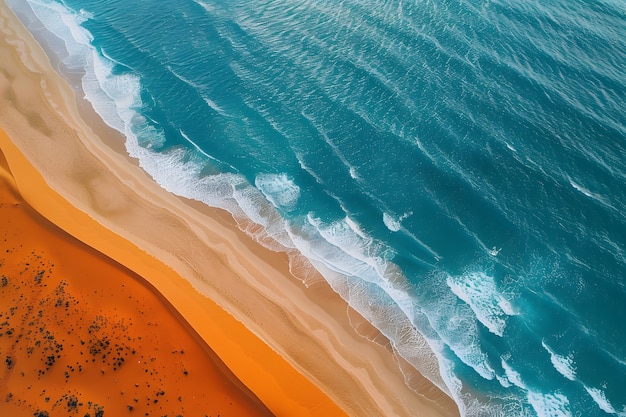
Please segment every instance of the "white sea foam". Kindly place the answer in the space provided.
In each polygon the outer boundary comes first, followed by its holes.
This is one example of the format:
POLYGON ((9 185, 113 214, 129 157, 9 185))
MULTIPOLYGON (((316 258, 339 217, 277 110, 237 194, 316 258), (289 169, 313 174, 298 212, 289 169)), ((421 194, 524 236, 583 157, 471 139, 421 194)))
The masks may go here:
POLYGON ((294 183, 293 179, 289 178, 286 173, 280 174, 258 174, 255 180, 255 185, 276 208, 284 209, 289 211, 294 209, 300 196, 300 187, 294 183))
POLYGON ((601 390, 597 388, 593 388, 586 386, 584 386, 585 389, 589 394, 601 410, 609 414, 615 414, 621 417, 626 415, 626 409, 622 412, 618 412, 611 404, 607 398, 605 393, 601 390))
POLYGON ((502 248, 498 248, 495 246, 488 252, 491 256, 495 257, 500 253, 501 249, 502 248))
MULTIPOLYGON (((57 3, 46 1, 32 1, 8 0, 7 3, 12 9, 19 10, 28 14, 33 13, 38 22, 41 22, 45 28, 59 39, 63 41, 63 50, 55 50, 54 52, 67 64, 71 63, 71 59, 79 56, 74 53, 91 40, 91 35, 86 31, 81 31, 78 22, 85 19, 80 14, 72 13, 57 3), (70 61, 65 61, 68 57, 70 61)), ((75 69, 82 69, 79 64, 75 69)))
POLYGON ((553 365, 556 370, 565 377, 570 380, 574 381, 576 377, 576 372, 575 368, 572 354, 565 356, 559 355, 552 350, 543 340, 542 345, 546 351, 550 354, 550 358, 553 365))
MULTIPOLYGON (((487 398, 479 399, 472 395, 471 388, 469 391, 464 388, 464 383, 453 373, 454 363, 445 358, 440 358, 440 365, 442 374, 447 383, 451 387, 452 395, 459 407, 460 415, 466 417, 539 417, 530 406, 526 396, 518 396, 512 389, 510 394, 506 394, 502 396, 491 396, 487 394, 487 398)), ((516 385, 526 391, 525 387, 522 383, 518 373, 511 369, 504 361, 503 366, 512 381, 515 381, 516 385)), ((511 385, 508 381, 506 376, 499 376, 498 379, 506 380, 503 386, 507 387, 511 385)))
POLYGON ((430 324, 436 332, 438 337, 454 352, 458 359, 473 369, 479 375, 486 380, 492 380, 496 378, 496 373, 482 347, 479 325, 467 304, 459 303, 457 297, 439 283, 445 280, 443 273, 431 276, 425 284, 436 291, 420 302, 419 308, 423 310, 430 324))
POLYGON ((489 331, 501 337, 503 336, 507 317, 515 312, 511 303, 500 294, 495 283, 494 278, 482 272, 473 272, 457 276, 449 276, 446 281, 453 293, 470 306, 476 317, 489 331))
POLYGON ((389 214, 385 212, 383 214, 383 221, 385 225, 390 231, 395 232, 397 232, 402 228, 400 220, 393 217, 389 214))
POLYGON ((410 319, 413 314, 413 302, 402 286, 398 286, 399 272, 394 265, 377 256, 372 256, 372 239, 355 231, 358 227, 353 220, 338 221, 329 225, 309 214, 309 224, 314 227, 297 228, 287 225, 291 239, 299 251, 320 271, 332 288, 354 308, 389 338, 398 354, 410 363, 444 392, 449 392, 448 388, 443 382, 436 366, 437 359, 433 352, 431 344, 416 330, 410 319))
POLYGON ((523 381, 520 373, 515 370, 503 359, 501 363, 505 373, 506 377, 510 383, 511 383, 522 389, 526 390, 526 386, 523 381))
POLYGON ((517 153, 517 151, 512 145, 505 141, 504 142, 505 144, 508 149, 516 153, 517 153))
POLYGON ((531 405, 537 414, 538 417, 571 417, 572 415, 570 410, 569 399, 559 392, 546 394, 532 391, 528 391, 528 400, 531 405))
POLYGON ((385 211, 383 214, 383 221, 385 225, 389 230, 393 232, 399 232, 402 228, 402 221, 413 214, 410 212, 405 213, 401 216, 395 217, 385 211))
POLYGON ((496 374, 496 378, 500 384, 501 385, 506 388, 513 386, 512 382, 505 376, 497 375, 496 374))
POLYGON ((90 19, 93 19, 93 13, 91 13, 87 11, 84 9, 80 9, 78 15, 79 16, 77 21, 80 23, 82 23, 90 19))
POLYGON ((125 74, 113 75, 113 62, 102 55, 91 45, 92 35, 79 24, 92 16, 85 12, 75 13, 55 2, 43 1, 29 1, 33 12, 48 30, 63 41, 67 54, 60 55, 65 71, 71 74, 84 74, 81 80, 82 88, 88 100, 107 125, 121 132, 128 138, 133 138, 143 145, 148 145, 158 147, 165 141, 163 134, 145 123, 145 119, 135 110, 141 108, 140 89, 140 83, 138 77, 132 74, 125 74))

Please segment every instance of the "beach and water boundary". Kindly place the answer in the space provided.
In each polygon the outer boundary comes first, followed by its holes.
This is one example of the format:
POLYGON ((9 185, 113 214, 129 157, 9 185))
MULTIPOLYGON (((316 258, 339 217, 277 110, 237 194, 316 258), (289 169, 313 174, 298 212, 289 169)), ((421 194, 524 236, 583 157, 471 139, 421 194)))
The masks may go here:
MULTIPOLYGON (((286 258, 258 247, 234 228, 227 214, 213 211, 214 221, 208 224, 206 214, 161 190, 123 155, 113 153, 107 145, 93 141, 94 133, 80 119, 68 86, 48 69, 31 79, 46 83, 40 97, 32 98, 24 91, 12 98, 40 100, 46 107, 52 101, 57 107, 46 116, 44 111, 34 111, 23 104, 17 108, 9 102, 3 110, 3 127, 58 193, 67 186, 64 197, 99 221, 106 230, 114 230, 171 267, 194 284, 196 288, 230 312, 250 330, 277 350, 279 357, 289 358, 290 366, 295 366, 351 415, 363 415, 367 409, 381 415, 401 414, 432 406, 435 413, 444 411, 436 403, 425 401, 407 388, 390 351, 357 336, 347 318, 345 303, 320 283, 308 289, 289 276, 286 258), (33 149, 30 134, 45 139, 57 128, 62 128, 70 125, 63 137, 73 137, 74 146, 90 146, 89 152, 98 156, 100 167, 86 150, 67 150, 68 139, 45 145, 45 140, 38 141, 39 149, 33 149), (208 277, 234 276, 241 282, 206 282, 208 277), (141 213, 131 211, 138 199, 152 202, 150 211, 143 202, 141 213), (116 172, 117 177, 98 178, 93 172, 116 172), (69 173, 58 172, 59 167, 76 169, 73 179, 69 173), (169 226, 156 230, 153 219, 157 219, 169 226), (206 252, 216 254, 211 265, 207 265, 206 252), (312 296, 323 300, 324 310, 311 300, 312 296), (129 197, 129 187, 142 197, 129 197), (223 247, 237 242, 236 250, 223 247), (163 209, 162 197, 167 201, 167 209, 163 209), (28 140, 24 140, 25 132, 30 132, 28 140), (72 132, 82 132, 78 139, 72 132), (282 277, 278 286, 275 277, 282 277), (281 322, 282 328, 272 328, 281 322)), ((207 325, 200 314, 183 311, 183 306, 192 304, 186 297, 195 291, 187 284, 187 291, 174 290, 179 282, 167 290, 157 287, 195 328, 207 325), (180 302, 171 301, 176 291, 182 291, 180 302)), ((48 65, 41 51, 32 51, 35 47, 24 32, 12 39, 14 49, 22 48, 21 58, 31 59, 30 70, 48 65)), ((128 266, 138 261, 126 259, 133 244, 116 248, 102 246, 105 240, 99 235, 88 238, 86 233, 80 239, 128 266)), ((239 377, 277 414, 289 406, 283 397, 272 408, 264 395, 252 387, 254 383, 239 377)), ((76 236, 82 233, 75 216, 52 220, 57 224, 67 224, 68 231, 76 236)), ((32 188, 31 203, 44 215, 55 198, 45 199, 37 205, 37 188, 32 188)), ((213 346, 209 343, 237 375, 236 365, 246 353, 230 362, 224 358, 233 345, 221 350, 213 346)), ((255 355, 244 367, 249 371, 265 362, 254 348, 255 355)), ((150 276, 154 266, 130 267, 144 277, 150 276)), ((223 330, 198 331, 206 341, 223 330)), ((289 392, 294 392, 294 376, 275 383, 290 386, 289 392)), ((276 393, 276 386, 268 387, 267 380, 282 378, 272 377, 255 383, 276 393)), ((450 406, 450 400, 440 393, 436 400, 450 406)), ((305 411, 325 402, 314 401, 315 406, 299 404, 305 411)), ((18 182, 31 176, 21 174, 14 168, 18 182)), ((3 9, 4 27, 7 31, 9 15, 3 9)), ((204 296, 196 295, 196 304, 205 305, 204 296)), ((303 398, 312 398, 305 388, 301 388, 303 398)), ((67 206, 60 203, 60 217, 67 206)), ((148 256, 146 264, 156 262, 148 256)), ((425 393, 430 390, 425 382, 425 393)), ((275 371, 265 371, 266 376, 275 371)))

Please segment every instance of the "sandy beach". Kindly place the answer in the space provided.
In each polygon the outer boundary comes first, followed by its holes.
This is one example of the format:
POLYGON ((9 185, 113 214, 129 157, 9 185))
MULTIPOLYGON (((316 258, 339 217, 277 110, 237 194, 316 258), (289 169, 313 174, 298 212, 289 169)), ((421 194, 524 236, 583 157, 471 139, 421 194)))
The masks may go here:
MULTIPOLYGON (((0 126, 7 134, 0 134, 0 145, 17 188, 26 202, 48 220, 96 251, 102 252, 148 282, 180 315, 244 385, 249 388, 272 413, 279 416, 456 416, 459 410, 448 396, 423 378, 416 383, 419 393, 408 388, 393 355, 384 340, 378 345, 356 334, 349 318, 358 319, 345 303, 320 279, 308 288, 291 276, 286 255, 268 251, 239 231, 229 214, 180 199, 163 190, 121 151, 120 138, 98 123, 86 107, 80 112, 72 89, 52 68, 45 54, 2 1, 0 8, 0 126)), ((142 299, 133 291, 129 295, 142 299)))
POLYGON ((125 415, 132 412, 143 415, 255 415, 268 416, 272 414, 232 373, 153 287, 140 277, 98 252, 76 240, 43 218, 22 199, 4 157, 0 151, 0 228, 3 237, 0 243, 0 349, 3 365, 0 376, 1 415, 19 416, 48 415, 53 416, 78 415, 125 415))

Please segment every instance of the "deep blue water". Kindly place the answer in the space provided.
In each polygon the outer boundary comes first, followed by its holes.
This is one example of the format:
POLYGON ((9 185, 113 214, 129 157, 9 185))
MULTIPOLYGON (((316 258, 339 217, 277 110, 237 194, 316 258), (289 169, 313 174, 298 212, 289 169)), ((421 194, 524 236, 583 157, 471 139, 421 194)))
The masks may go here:
POLYGON ((229 210, 249 233, 267 246, 291 252, 294 273, 304 279, 313 264, 337 291, 392 339, 398 352, 454 397, 465 416, 626 416, 626 3, 618 0, 547 0, 484 1, 474 0, 189 0, 167 1, 27 0, 54 38, 25 12, 24 0, 8 0, 36 35, 43 36, 60 58, 63 73, 84 74, 82 88, 107 123, 126 134, 129 153, 168 190, 229 210), (434 351, 441 373, 431 373, 423 358, 434 351))

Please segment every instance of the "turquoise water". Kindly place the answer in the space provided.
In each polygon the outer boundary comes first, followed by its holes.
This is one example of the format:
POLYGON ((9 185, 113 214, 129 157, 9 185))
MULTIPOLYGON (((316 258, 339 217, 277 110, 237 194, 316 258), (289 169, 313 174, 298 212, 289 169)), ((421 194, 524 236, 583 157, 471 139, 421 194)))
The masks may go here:
POLYGON ((127 151, 166 189, 229 210, 249 234, 270 248, 290 252, 294 274, 306 281, 311 267, 316 267, 339 293, 393 340, 396 350, 454 398, 465 416, 626 416, 626 220, 626 4, 620 1, 336 0, 161 1, 9 0, 9 4, 60 59, 60 70, 67 74, 84 74, 81 87, 105 122, 127 135, 127 151), (440 370, 434 373, 424 359, 433 351, 440 370))

